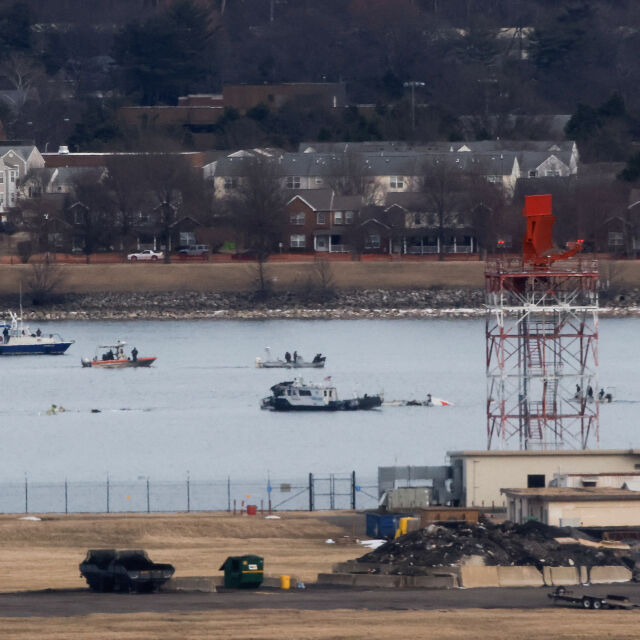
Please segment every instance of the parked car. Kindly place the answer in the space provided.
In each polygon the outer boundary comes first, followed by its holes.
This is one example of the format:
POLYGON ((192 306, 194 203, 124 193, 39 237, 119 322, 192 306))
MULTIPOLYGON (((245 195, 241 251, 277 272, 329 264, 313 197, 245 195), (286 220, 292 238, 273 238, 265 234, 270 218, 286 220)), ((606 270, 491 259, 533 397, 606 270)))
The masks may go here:
POLYGON ((178 254, 186 256, 199 256, 206 255, 210 253, 210 249, 209 245, 201 244, 197 244, 178 248, 178 254))
POLYGON ((164 253, 161 251, 158 252, 148 249, 141 251, 132 253, 127 255, 127 261, 156 261, 164 258, 164 253))

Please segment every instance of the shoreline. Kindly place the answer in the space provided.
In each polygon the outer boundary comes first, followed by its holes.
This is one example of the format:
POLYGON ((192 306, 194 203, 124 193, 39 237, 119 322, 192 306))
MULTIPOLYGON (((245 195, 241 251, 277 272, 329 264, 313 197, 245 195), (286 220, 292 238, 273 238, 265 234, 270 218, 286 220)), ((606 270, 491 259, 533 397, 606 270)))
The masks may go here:
MULTIPOLYGON (((155 293, 115 293, 69 294, 52 298, 49 303, 37 306, 23 304, 23 318, 31 322, 78 320, 82 321, 163 320, 247 320, 297 319, 320 320, 377 319, 476 318, 485 316, 484 291, 480 289, 452 289, 433 288, 418 290, 357 290, 326 293, 324 300, 303 295, 294 291, 279 292, 265 301, 256 301, 252 294, 244 292, 228 294, 190 291, 155 293)), ((607 296, 599 312, 601 317, 621 317, 640 316, 640 291, 634 290, 623 295, 607 296)), ((18 310, 20 302, 18 297, 0 296, 0 308, 18 310)))

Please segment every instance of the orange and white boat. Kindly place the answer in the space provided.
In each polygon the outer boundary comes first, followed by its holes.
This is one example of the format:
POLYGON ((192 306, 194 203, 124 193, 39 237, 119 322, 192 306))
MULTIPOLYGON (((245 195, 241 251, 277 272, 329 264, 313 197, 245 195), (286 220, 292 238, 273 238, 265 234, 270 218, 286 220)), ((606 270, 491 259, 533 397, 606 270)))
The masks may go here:
POLYGON ((138 357, 138 352, 135 347, 127 353, 127 343, 123 341, 118 340, 115 345, 101 345, 97 347, 96 354, 93 359, 85 358, 81 358, 82 367, 101 368, 114 368, 149 367, 158 358, 154 357, 138 357))

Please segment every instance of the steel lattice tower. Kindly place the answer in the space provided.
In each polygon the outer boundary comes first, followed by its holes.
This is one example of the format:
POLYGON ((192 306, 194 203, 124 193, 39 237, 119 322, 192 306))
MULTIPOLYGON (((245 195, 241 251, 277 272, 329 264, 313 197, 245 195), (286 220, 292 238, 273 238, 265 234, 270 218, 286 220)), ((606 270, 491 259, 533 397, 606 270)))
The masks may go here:
MULTIPOLYGON (((597 369, 598 361, 598 270, 596 260, 568 259, 578 251, 581 245, 562 255, 542 257, 532 254, 525 235, 525 248, 522 259, 498 260, 488 264, 485 275, 486 287, 487 447, 531 449, 587 448, 592 437, 599 442, 599 413, 597 369)), ((548 229, 535 228, 534 214, 524 209, 533 235, 549 232, 554 218, 550 217, 551 196, 534 196, 548 199, 550 220, 543 220, 548 229)))

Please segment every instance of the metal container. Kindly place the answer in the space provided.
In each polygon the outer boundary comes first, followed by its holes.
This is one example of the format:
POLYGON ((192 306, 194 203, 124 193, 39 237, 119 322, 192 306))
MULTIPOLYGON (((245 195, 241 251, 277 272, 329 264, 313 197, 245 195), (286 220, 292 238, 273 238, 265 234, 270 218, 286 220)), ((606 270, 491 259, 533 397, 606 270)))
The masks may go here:
POLYGON ((245 555, 243 556, 232 556, 228 557, 220 568, 220 570, 224 570, 224 588, 257 588, 262 584, 264 573, 264 559, 256 555, 245 555))

